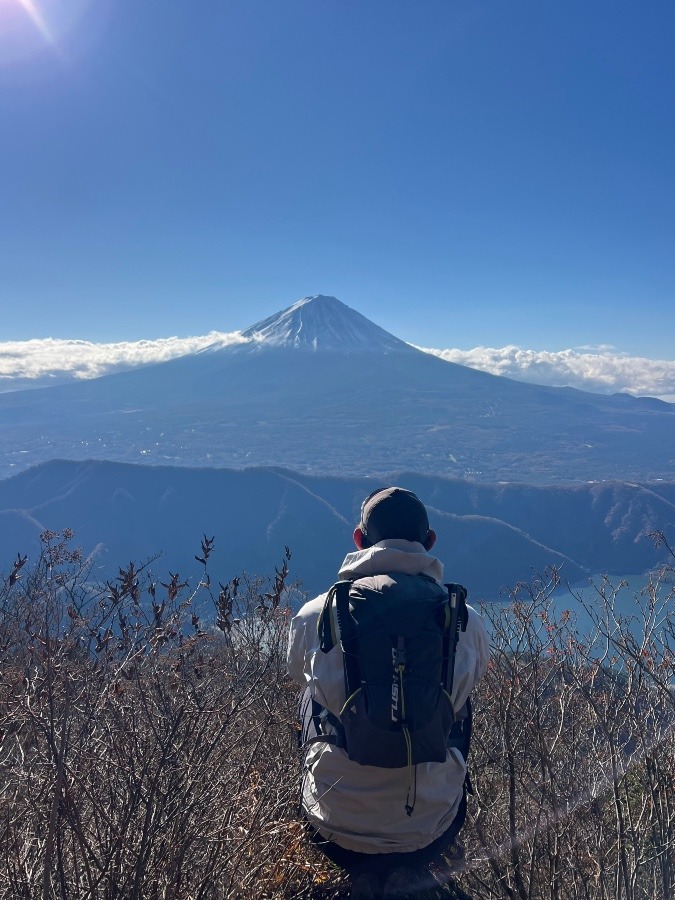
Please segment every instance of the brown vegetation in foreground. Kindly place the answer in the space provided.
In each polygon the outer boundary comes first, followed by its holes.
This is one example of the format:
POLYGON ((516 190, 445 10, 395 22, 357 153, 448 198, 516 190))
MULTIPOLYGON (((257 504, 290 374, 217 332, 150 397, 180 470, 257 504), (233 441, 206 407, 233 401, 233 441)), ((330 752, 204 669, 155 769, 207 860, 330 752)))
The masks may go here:
MULTIPOLYGON (((31 565, 20 555, 0 585, 0 900, 71 898, 98 900, 220 900, 224 898, 335 898, 347 896, 347 880, 306 844, 298 818, 299 770, 295 721, 296 688, 285 677, 289 553, 272 579, 242 577, 213 591, 207 572, 213 541, 202 542, 203 581, 192 589, 175 573, 155 581, 149 567, 128 566, 110 583, 95 586, 68 534, 46 533, 40 558, 31 565)), ((581 638, 567 613, 555 621, 549 597, 558 580, 555 571, 549 577, 518 588, 509 605, 488 607, 494 658, 477 694, 471 766, 475 791, 464 836, 468 864, 457 880, 471 897, 528 900, 667 900, 675 895, 675 695, 673 691, 675 631, 672 583, 651 579, 630 623, 614 616, 617 587, 599 585, 592 633, 581 638)))

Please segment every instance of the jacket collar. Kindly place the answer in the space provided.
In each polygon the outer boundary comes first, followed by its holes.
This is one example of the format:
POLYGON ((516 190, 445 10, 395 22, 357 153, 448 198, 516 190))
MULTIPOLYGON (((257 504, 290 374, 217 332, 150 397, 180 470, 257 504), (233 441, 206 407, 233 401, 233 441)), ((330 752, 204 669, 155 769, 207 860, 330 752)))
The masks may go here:
POLYGON ((414 575, 423 574, 430 576, 440 584, 443 578, 443 565, 437 558, 430 555, 421 543, 398 539, 386 539, 365 550, 360 550, 347 554, 338 573, 340 578, 347 579, 396 572, 414 575))

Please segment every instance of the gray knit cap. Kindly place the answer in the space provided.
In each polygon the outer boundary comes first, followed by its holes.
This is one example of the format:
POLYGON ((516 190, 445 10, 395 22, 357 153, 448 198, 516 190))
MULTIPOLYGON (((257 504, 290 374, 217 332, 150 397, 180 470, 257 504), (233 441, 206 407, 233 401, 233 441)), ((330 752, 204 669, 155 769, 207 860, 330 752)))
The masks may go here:
POLYGON ((382 540, 395 538, 421 542, 426 540, 429 530, 429 523, 426 509, 415 493, 400 487, 390 487, 375 491, 364 500, 361 509, 360 527, 370 546, 382 540))

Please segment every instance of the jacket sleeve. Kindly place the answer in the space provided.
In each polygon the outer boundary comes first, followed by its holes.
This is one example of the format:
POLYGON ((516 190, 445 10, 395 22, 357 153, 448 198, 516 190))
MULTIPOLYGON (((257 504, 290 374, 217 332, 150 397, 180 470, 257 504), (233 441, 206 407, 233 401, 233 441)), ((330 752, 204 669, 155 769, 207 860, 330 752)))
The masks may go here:
POLYGON ((301 686, 305 686, 304 667, 304 662, 305 654, 304 650, 305 640, 305 622, 297 616, 291 621, 287 654, 287 667, 290 677, 301 686))
POLYGON ((317 627, 319 614, 323 606, 325 595, 322 595, 305 604, 291 621, 287 654, 287 669, 291 678, 303 688, 311 681, 312 661, 319 649, 319 643, 317 627))
POLYGON ((456 710, 460 709, 486 671, 490 655, 488 638, 483 619, 470 605, 467 610, 469 614, 466 632, 461 632, 457 647, 454 675, 453 698, 453 705, 456 710))
POLYGON ((318 623, 327 595, 323 594, 303 606, 291 622, 287 658, 287 667, 290 677, 303 688, 308 688, 310 697, 337 715, 344 704, 344 673, 341 648, 338 643, 328 654, 321 651, 318 630, 318 623))

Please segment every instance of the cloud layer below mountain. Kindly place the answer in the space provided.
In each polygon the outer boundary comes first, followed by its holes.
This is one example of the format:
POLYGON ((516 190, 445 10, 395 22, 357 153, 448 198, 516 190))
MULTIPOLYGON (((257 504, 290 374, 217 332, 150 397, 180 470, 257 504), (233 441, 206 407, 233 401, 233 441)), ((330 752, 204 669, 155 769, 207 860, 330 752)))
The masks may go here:
MULTIPOLYGON (((501 348, 478 347, 470 350, 418 348, 448 361, 518 380, 550 386, 570 386, 597 393, 628 392, 637 395, 658 397, 675 403, 675 361, 631 357, 610 347, 582 347, 557 351, 540 351, 508 346, 501 348)), ((0 342, 0 392, 31 387, 42 387, 72 380, 87 379, 144 365, 154 364, 213 346, 223 347, 245 341, 240 332, 213 332, 203 336, 181 338, 177 337, 105 344, 78 340, 36 339, 20 342, 0 342)))
POLYGON ((541 351, 524 349, 511 345, 503 348, 478 347, 471 350, 420 348, 445 360, 513 379, 543 385, 562 387, 568 386, 596 393, 628 392, 640 396, 653 396, 675 403, 675 360, 655 360, 623 354, 610 347, 589 348, 585 347, 555 351, 541 351))
POLYGON ((211 347, 246 342, 239 332, 223 333, 214 331, 204 336, 183 338, 175 337, 131 342, 97 343, 80 340, 36 339, 20 342, 0 342, 0 392, 33 387, 42 387, 73 380, 89 379, 141 366, 154 364, 211 347))

